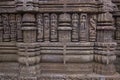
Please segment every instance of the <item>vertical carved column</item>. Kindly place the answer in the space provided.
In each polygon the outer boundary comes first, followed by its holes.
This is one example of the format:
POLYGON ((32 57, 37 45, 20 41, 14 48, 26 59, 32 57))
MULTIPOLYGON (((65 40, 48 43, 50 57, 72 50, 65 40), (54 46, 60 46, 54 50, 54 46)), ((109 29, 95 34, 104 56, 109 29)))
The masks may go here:
POLYGON ((3 28, 2 21, 2 17, 0 13, 0 42, 4 41, 3 40, 3 28))
POLYGON ((44 39, 45 41, 49 41, 50 37, 50 34, 49 36, 50 32, 50 21, 49 14, 44 14, 44 39))
POLYGON ((4 33, 3 37, 4 39, 3 40, 8 42, 9 40, 10 42, 10 29, 8 19, 8 14, 2 14, 3 27, 4 33))
POLYGON ((80 41, 88 41, 88 23, 87 18, 88 20, 87 15, 88 14, 83 13, 85 14, 82 13, 80 17, 80 41))
POLYGON ((37 37, 37 41, 43 41, 44 33, 43 35, 44 30, 43 19, 43 15, 39 13, 38 13, 36 17, 37 17, 37 24, 38 30, 37 37))
POLYGON ((116 21, 116 26, 115 24, 116 27, 115 38, 117 42, 117 53, 116 51, 117 55, 117 59, 115 63, 117 68, 117 70, 120 74, 120 62, 119 64, 120 60, 120 17, 117 17, 115 23, 116 21))
POLYGON ((21 42, 22 41, 23 41, 22 28, 22 15, 21 14, 17 14, 16 17, 16 24, 17 28, 16 32, 17 36, 17 41, 21 42))
POLYGON ((10 26, 11 30, 10 28, 11 33, 11 37, 10 35, 11 38, 11 41, 15 42, 16 40, 16 18, 15 14, 10 14, 9 17, 9 22, 10 26))
POLYGON ((56 14, 51 14, 51 41, 57 41, 57 29, 58 25, 57 16, 56 14))
POLYGON ((92 15, 90 16, 89 25, 90 23, 89 30, 89 40, 92 41, 96 41, 96 30, 97 22, 97 18, 96 20, 97 16, 96 15, 92 15))
POLYGON ((72 28, 73 26, 72 33, 72 41, 79 41, 79 28, 78 30, 79 26, 79 15, 76 13, 72 15, 72 28))
POLYGON ((117 43, 113 42, 113 38, 112 36, 115 29, 113 26, 113 21, 112 14, 108 12, 100 14, 98 16, 97 36, 98 37, 96 45, 95 60, 97 63, 95 65, 95 71, 97 74, 108 75, 114 75, 116 72, 114 64, 113 64, 116 59, 115 50, 116 44, 117 43), (100 39, 101 38, 103 39, 100 39))
POLYGON ((17 44, 18 48, 18 52, 19 58, 18 60, 20 64, 20 79, 23 80, 30 80, 28 79, 33 80, 37 80, 37 68, 38 68, 37 64, 38 64, 40 60, 40 55, 39 57, 40 53, 39 46, 36 42, 35 44, 36 40, 36 27, 35 22, 36 24, 35 15, 33 14, 27 13, 23 15, 22 23, 23 37, 24 35, 23 39, 24 37, 23 41, 24 39, 23 43, 19 43, 17 44))

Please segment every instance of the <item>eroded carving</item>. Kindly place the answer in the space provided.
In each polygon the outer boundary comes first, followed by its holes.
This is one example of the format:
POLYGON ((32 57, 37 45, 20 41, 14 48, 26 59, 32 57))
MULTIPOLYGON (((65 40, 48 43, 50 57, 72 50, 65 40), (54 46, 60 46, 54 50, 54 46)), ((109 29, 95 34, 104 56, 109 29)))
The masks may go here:
POLYGON ((11 34, 10 32, 11 36, 10 34, 11 40, 12 41, 14 41, 15 43, 16 39, 16 18, 15 14, 10 14, 9 17, 10 30, 11 34))
POLYGON ((88 24, 87 19, 88 21, 87 14, 81 14, 80 17, 80 41, 87 41, 88 39, 88 24))
POLYGON ((37 24, 38 30, 37 41, 41 41, 39 42, 43 41, 44 33, 43 34, 44 30, 44 26, 43 19, 43 14, 39 14, 41 13, 37 14, 36 18, 37 16, 37 24))
POLYGON ((22 26, 22 15, 21 14, 17 14, 16 17, 16 24, 17 28, 16 32, 17 36, 17 41, 21 41, 19 42, 23 41, 22 26))
POLYGON ((79 30, 80 32, 79 27, 79 15, 76 13, 72 15, 72 28, 73 26, 72 33, 72 41, 79 41, 79 30))
POLYGON ((2 14, 3 26, 4 33, 3 38, 4 36, 4 41, 10 41, 10 28, 9 24, 8 20, 9 22, 8 15, 9 14, 2 14))
POLYGON ((51 41, 57 41, 58 37, 57 31, 58 27, 58 22, 57 15, 55 14, 51 14, 51 30, 50 28, 51 32, 51 41))
POLYGON ((49 14, 44 14, 44 39, 45 41, 49 41, 50 39, 50 19, 49 14))
POLYGON ((97 24, 96 26, 97 22, 96 23, 97 20, 96 15, 92 15, 90 18, 90 22, 89 33, 89 37, 90 41, 96 41, 96 30, 97 24))

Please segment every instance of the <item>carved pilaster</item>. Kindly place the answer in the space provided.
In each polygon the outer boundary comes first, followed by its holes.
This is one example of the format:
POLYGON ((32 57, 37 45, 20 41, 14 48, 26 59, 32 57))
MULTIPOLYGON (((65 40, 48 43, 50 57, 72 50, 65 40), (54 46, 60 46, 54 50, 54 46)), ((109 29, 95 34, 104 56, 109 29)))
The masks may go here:
POLYGON ((71 42, 71 33, 72 29, 71 24, 71 14, 65 13, 61 14, 59 16, 59 24, 58 28, 59 34, 59 41, 62 42, 71 42))
POLYGON ((72 41, 79 41, 79 31, 81 31, 77 28, 79 28, 79 15, 76 13, 72 15, 72 28, 73 26, 72 33, 72 41))
POLYGON ((14 42, 16 41, 16 18, 15 14, 10 14, 9 17, 9 22, 11 34, 10 37, 11 37, 11 41, 14 42))
POLYGON ((37 36, 37 41, 38 41, 42 42, 44 37, 44 27, 43 18, 43 14, 38 13, 36 17, 37 17, 37 29, 38 27, 37 31, 38 29, 37 36))
POLYGON ((17 14, 16 17, 16 23, 17 29, 16 27, 17 31, 16 29, 17 38, 17 42, 18 40, 19 42, 23 41, 22 26, 22 15, 21 14, 17 14))
POLYGON ((36 24, 35 15, 33 14, 28 13, 27 15, 27 13, 23 15, 22 24, 22 28, 24 39, 23 37, 24 42, 30 43, 35 42, 36 42, 36 28, 37 30, 36 26, 35 22, 36 24))
POLYGON ((51 41, 57 41, 58 37, 57 31, 58 25, 58 23, 57 14, 51 14, 51 30, 50 28, 51 32, 51 35, 50 33, 51 37, 51 41))
POLYGON ((39 67, 38 63, 40 63, 40 57, 41 59, 40 54, 40 45, 35 43, 21 43, 17 44, 18 50, 18 54, 19 56, 18 60, 20 64, 20 76, 19 74, 20 80, 30 80, 28 79, 33 80, 37 80, 37 74, 39 74, 39 67))
POLYGON ((112 75, 116 74, 115 65, 113 64, 116 59, 115 51, 116 49, 116 42, 114 42, 112 35, 113 37, 113 33, 115 29, 115 27, 113 27, 113 18, 111 13, 109 12, 112 11, 112 6, 109 4, 107 4, 112 2, 108 1, 108 3, 105 1, 103 1, 103 8, 102 8, 104 12, 98 15, 97 32, 97 41, 95 45, 96 46, 95 57, 95 61, 99 64, 95 64, 96 66, 95 72, 98 74, 108 75, 112 75))
POLYGON ((23 39, 24 42, 22 43, 17 43, 18 50, 18 54, 19 56, 18 60, 20 64, 20 79, 23 80, 30 80, 28 79, 33 80, 37 80, 37 74, 36 76, 37 72, 37 64, 39 63, 40 59, 39 55, 40 53, 38 47, 38 46, 39 45, 35 44, 36 40, 36 27, 35 22, 36 24, 35 15, 33 14, 27 13, 23 15, 22 22, 23 39))

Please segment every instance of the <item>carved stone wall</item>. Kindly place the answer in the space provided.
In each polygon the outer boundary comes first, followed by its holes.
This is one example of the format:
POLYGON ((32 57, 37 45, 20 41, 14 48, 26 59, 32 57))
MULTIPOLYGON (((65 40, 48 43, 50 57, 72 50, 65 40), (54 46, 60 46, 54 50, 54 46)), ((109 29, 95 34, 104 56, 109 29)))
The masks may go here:
POLYGON ((119 70, 119 64, 116 69, 114 62, 116 61, 116 50, 119 58, 119 33, 119 28, 117 25, 115 29, 114 22, 119 25, 119 17, 115 16, 115 20, 112 13, 117 13, 116 9, 115 4, 113 4, 111 0, 10 0, 4 1, 0 1, 0 63, 0 79, 3 80, 61 80, 119 80, 120 76, 118 72, 119 70), (117 38, 114 40, 113 36, 117 38), (114 32, 117 34, 114 36, 114 32), (118 48, 116 48, 118 42, 118 48))
POLYGON ((117 43, 117 50, 116 55, 117 53, 117 59, 115 63, 117 68, 117 70, 120 74, 120 62, 119 64, 120 60, 120 47, 119 49, 120 45, 119 46, 120 42, 119 44, 120 40, 120 35, 119 37, 120 33, 120 1, 118 0, 113 0, 113 1, 116 5, 118 8, 117 7, 118 11, 114 13, 115 23, 116 31, 115 32, 115 36, 114 37, 117 43))

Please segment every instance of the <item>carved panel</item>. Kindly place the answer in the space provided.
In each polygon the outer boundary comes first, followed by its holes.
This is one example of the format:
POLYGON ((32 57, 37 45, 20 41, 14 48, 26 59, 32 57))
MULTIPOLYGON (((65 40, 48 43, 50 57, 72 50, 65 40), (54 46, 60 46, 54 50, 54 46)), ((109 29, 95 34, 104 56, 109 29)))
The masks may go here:
POLYGON ((50 37, 49 33, 50 35, 50 19, 49 14, 45 13, 47 14, 44 14, 44 39, 45 41, 49 41, 50 37))
POLYGON ((10 29, 9 24, 8 20, 9 22, 8 18, 8 14, 2 14, 3 26, 4 31, 4 35, 3 38, 4 36, 4 41, 10 41, 10 29))
POLYGON ((75 13, 75 14, 72 15, 72 41, 79 41, 79 15, 75 13))
POLYGON ((16 22, 15 24, 16 19, 15 14, 10 14, 9 17, 9 21, 10 29, 11 35, 10 33, 11 41, 16 41, 16 22))
POLYGON ((96 15, 92 15, 91 17, 90 15, 90 19, 89 24, 90 24, 89 31, 89 40, 92 41, 96 41, 96 23, 97 25, 96 19, 96 15))
POLYGON ((86 13, 82 13, 80 16, 80 41, 88 41, 88 22, 87 19, 88 21, 87 14, 86 13))
POLYGON ((51 35, 50 33, 51 37, 51 41, 57 41, 57 36, 58 38, 57 34, 58 36, 57 31, 58 23, 57 19, 57 15, 55 14, 51 14, 51 35))
POLYGON ((3 28, 2 21, 2 17, 0 13, 0 42, 4 41, 3 40, 3 28))
POLYGON ((21 30, 22 26, 22 15, 21 14, 17 14, 16 17, 16 22, 17 28, 16 32, 17 36, 17 41, 23 41, 22 28, 21 30))
POLYGON ((37 24, 38 30, 37 37, 37 41, 43 41, 44 33, 43 34, 44 30, 43 27, 44 29, 43 19, 43 15, 39 13, 38 15, 37 13, 37 24))

